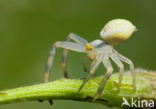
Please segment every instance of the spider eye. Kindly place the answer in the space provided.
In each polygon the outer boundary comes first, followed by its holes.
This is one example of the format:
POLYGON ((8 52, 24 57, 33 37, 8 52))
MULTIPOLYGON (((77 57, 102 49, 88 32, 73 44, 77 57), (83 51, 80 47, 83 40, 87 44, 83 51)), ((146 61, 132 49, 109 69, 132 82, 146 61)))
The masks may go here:
POLYGON ((122 42, 126 40, 137 30, 135 26, 129 21, 124 19, 115 19, 110 21, 104 26, 104 27, 100 33, 101 38, 105 40, 107 42, 111 44, 117 44, 122 42))

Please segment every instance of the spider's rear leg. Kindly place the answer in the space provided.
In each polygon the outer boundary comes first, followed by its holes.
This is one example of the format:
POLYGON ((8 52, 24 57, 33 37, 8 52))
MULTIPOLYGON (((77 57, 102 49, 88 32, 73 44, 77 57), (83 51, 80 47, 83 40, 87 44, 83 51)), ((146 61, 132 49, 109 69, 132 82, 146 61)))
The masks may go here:
POLYGON ((87 62, 88 56, 85 56, 82 62, 83 66, 85 72, 88 72, 87 65, 86 60, 87 62))
MULTIPOLYGON (((86 40, 79 36, 73 33, 71 33, 67 36, 66 41, 69 42, 71 41, 71 39, 76 42, 76 43, 82 45, 80 46, 85 46, 86 43, 88 43, 86 40)), ((66 63, 67 59, 68 51, 67 49, 64 49, 62 59, 62 64, 61 62, 62 69, 64 73, 64 77, 67 78, 68 78, 68 74, 66 68, 66 63)))
POLYGON ((118 57, 114 56, 111 57, 114 62, 115 62, 119 69, 119 77, 118 82, 119 80, 118 85, 117 89, 119 93, 120 92, 120 88, 123 77, 124 69, 124 67, 122 63, 119 59, 118 57))
POLYGON ((136 90, 136 76, 134 70, 134 66, 131 60, 125 57, 118 53, 118 56, 120 60, 128 64, 129 64, 131 73, 132 75, 132 83, 133 81, 132 86, 134 90, 135 92, 136 90))
POLYGON ((79 89, 78 92, 82 89, 88 80, 93 76, 94 76, 95 72, 95 71, 101 62, 101 60, 103 56, 101 56, 101 55, 97 57, 96 60, 95 60, 91 63, 90 70, 90 71, 86 79, 84 80, 79 89))
POLYGON ((106 56, 105 58, 104 56, 103 63, 107 71, 106 72, 106 73, 103 78, 98 89, 96 94, 93 100, 91 101, 93 102, 97 101, 95 100, 99 98, 102 92, 107 81, 110 77, 113 71, 113 69, 109 59, 110 58, 106 56))

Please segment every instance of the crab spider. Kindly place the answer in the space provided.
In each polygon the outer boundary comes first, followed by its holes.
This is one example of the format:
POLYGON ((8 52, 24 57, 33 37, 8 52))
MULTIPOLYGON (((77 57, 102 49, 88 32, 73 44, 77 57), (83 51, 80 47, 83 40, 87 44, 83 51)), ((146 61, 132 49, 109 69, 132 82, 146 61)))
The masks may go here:
MULTIPOLYGON (((78 35, 74 34, 75 33, 70 33, 67 37, 66 41, 58 41, 53 44, 50 50, 50 54, 47 65, 46 70, 44 77, 45 82, 48 82, 48 78, 50 70, 52 66, 56 48, 64 48, 64 50, 62 60, 62 68, 64 73, 64 77, 68 77, 66 69, 66 61, 68 50, 70 50, 78 52, 86 53, 88 58, 89 57, 92 61, 92 62, 90 66, 89 73, 87 77, 83 82, 80 87, 78 91, 80 91, 88 80, 93 76, 100 63, 104 63, 103 64, 106 69, 106 72, 102 79, 96 94, 93 100, 93 102, 98 98, 99 98, 102 92, 107 81, 110 77, 113 71, 113 68, 111 64, 110 59, 118 66, 119 70, 119 77, 117 90, 119 93, 120 89, 120 86, 122 81, 124 70, 124 66, 122 62, 122 61, 128 64, 129 64, 132 76, 132 86, 134 90, 136 90, 135 81, 134 65, 133 64, 131 60, 118 53, 113 47, 114 46, 111 45, 120 43, 122 42, 129 38, 136 30, 136 28, 130 21, 123 19, 116 19, 108 22, 104 27, 100 33, 100 35, 103 40, 98 39, 91 42, 89 42, 83 38, 78 35)), ((86 66, 84 63, 84 67, 86 66)))

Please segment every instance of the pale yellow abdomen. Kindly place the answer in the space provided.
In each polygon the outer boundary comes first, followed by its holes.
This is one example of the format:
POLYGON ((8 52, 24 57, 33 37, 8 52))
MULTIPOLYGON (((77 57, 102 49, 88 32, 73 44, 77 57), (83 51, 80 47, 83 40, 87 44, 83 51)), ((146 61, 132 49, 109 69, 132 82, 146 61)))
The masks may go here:
POLYGON ((111 44, 117 44, 122 42, 126 40, 136 31, 136 27, 129 21, 124 19, 116 19, 109 21, 104 27, 100 33, 101 38, 107 42, 111 44))

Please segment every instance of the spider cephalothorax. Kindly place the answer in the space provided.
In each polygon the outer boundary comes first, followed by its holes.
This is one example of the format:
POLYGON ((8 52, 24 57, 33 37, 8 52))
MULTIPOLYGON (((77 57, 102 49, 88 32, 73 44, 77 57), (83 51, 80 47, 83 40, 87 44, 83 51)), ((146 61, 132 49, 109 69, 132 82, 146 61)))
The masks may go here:
POLYGON ((66 69, 66 62, 67 54, 68 50, 74 50, 72 51, 82 52, 86 53, 89 58, 93 61, 91 64, 89 71, 89 74, 80 87, 79 90, 80 91, 88 80, 93 76, 97 68, 100 63, 104 63, 103 64, 106 69, 106 72, 101 81, 100 85, 96 94, 93 100, 94 101, 100 96, 104 88, 106 82, 109 78, 111 75, 113 71, 113 68, 111 64, 110 59, 118 66, 119 70, 119 77, 118 87, 117 89, 119 93, 120 89, 120 86, 122 81, 124 70, 124 66, 121 61, 125 62, 125 63, 129 64, 132 75, 132 81, 133 81, 132 85, 135 91, 135 79, 134 66, 132 62, 132 61, 120 54, 115 50, 114 50, 112 46, 113 44, 117 44, 122 42, 129 38, 136 30, 136 28, 132 23, 127 20, 121 19, 116 19, 108 22, 104 27, 100 33, 100 35, 103 40, 98 39, 91 42, 89 42, 83 38, 73 33, 70 33, 67 37, 66 41, 58 41, 52 45, 50 52, 50 57, 49 55, 48 63, 46 68, 45 77, 45 82, 48 82, 48 78, 49 74, 53 61, 54 56, 55 54, 56 48, 64 48, 64 50, 62 60, 62 66, 65 78, 66 77, 68 77, 66 69), (71 42, 72 39, 75 42, 71 42))

